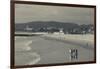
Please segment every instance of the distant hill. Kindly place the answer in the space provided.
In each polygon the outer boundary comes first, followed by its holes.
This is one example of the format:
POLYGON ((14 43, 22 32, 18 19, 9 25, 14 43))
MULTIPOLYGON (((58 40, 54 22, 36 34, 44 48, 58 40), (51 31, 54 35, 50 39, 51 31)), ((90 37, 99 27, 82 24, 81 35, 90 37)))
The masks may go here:
POLYGON ((70 34, 82 34, 85 33, 83 34, 90 33, 94 33, 94 26, 95 25, 91 24, 86 25, 86 24, 79 25, 75 23, 71 23, 65 22, 67 23, 63 22, 51 21, 32 21, 34 22, 22 23, 16 23, 15 26, 15 31, 26 32, 46 32, 51 33, 56 32, 60 32, 61 29, 65 34, 69 33, 70 34))
POLYGON ((33 29, 33 31, 38 31, 42 28, 48 29, 49 28, 53 28, 57 29, 62 28, 65 30, 67 30, 77 28, 79 27, 79 25, 74 23, 70 23, 66 22, 65 24, 65 22, 61 22, 51 21, 32 21, 34 22, 22 23, 16 23, 15 26, 15 31, 25 31, 25 28, 28 27, 33 29))

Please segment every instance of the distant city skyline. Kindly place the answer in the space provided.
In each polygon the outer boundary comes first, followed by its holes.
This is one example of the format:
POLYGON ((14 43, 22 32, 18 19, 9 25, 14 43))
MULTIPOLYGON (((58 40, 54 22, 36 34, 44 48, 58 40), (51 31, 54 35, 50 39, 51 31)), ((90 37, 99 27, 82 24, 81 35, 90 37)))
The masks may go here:
POLYGON ((52 21, 63 22, 67 23, 66 22, 72 23, 83 24, 94 24, 94 9, 92 8, 85 8, 73 7, 69 7, 65 6, 67 7, 53 6, 40 5, 36 5, 22 4, 16 4, 15 7, 15 23, 26 23, 34 21, 52 21))

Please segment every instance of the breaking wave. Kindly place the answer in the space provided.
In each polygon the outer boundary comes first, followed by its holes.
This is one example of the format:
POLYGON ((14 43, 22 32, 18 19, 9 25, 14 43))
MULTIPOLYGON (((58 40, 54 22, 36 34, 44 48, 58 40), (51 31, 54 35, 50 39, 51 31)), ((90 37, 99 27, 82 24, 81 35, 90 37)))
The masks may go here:
POLYGON ((26 38, 16 37, 15 40, 15 52, 16 50, 15 55, 15 64, 18 65, 26 65, 35 64, 39 62, 40 60, 40 56, 37 52, 33 51, 30 45, 31 43, 32 45, 32 40, 30 40, 25 37, 26 38))

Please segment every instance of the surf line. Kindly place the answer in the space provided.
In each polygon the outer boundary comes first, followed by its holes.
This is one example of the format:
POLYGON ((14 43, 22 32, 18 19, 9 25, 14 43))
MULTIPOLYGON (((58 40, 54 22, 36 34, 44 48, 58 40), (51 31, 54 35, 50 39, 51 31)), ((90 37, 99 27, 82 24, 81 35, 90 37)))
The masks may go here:
POLYGON ((38 63, 41 59, 39 54, 35 53, 33 53, 30 55, 36 57, 36 59, 34 59, 30 62, 28 63, 29 65, 38 63))
POLYGON ((32 40, 28 41, 25 45, 27 48, 26 49, 27 51, 31 50, 31 47, 29 46, 32 42, 32 40))

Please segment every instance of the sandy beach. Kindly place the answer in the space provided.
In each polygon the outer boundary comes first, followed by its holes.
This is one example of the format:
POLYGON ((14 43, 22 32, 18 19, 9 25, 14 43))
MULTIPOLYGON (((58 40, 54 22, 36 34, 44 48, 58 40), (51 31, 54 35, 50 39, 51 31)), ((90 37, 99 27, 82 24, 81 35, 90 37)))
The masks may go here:
MULTIPOLYGON (((53 35, 41 35, 43 36, 39 36, 23 37, 16 37, 15 42, 16 40, 15 47, 15 64, 18 65, 22 65, 37 64, 45 64, 60 63, 74 62, 78 61, 76 62, 89 61, 93 61, 94 59, 94 51, 91 47, 86 47, 86 43, 85 45, 84 42, 79 40, 78 40, 79 38, 79 36, 78 35, 76 39, 76 36, 74 35, 75 36, 69 35, 67 35, 69 36, 65 38, 65 36, 61 36, 60 34, 60 37, 53 35), (77 49, 78 51, 78 59, 76 60, 71 60, 70 58, 70 54, 69 50, 72 49, 77 49), (76 40, 69 38, 72 37, 72 38, 75 37, 76 40), (65 40, 62 40, 63 39, 65 40), (77 43, 78 42, 78 45, 77 43)), ((88 38, 85 39, 85 37, 85 36, 82 37, 80 39, 82 39, 84 37, 85 41, 85 43, 87 42, 89 43, 90 41, 90 45, 88 44, 90 46, 91 46, 91 41, 94 39, 92 38, 89 39, 89 37, 93 37, 94 36, 88 36, 88 38)))

